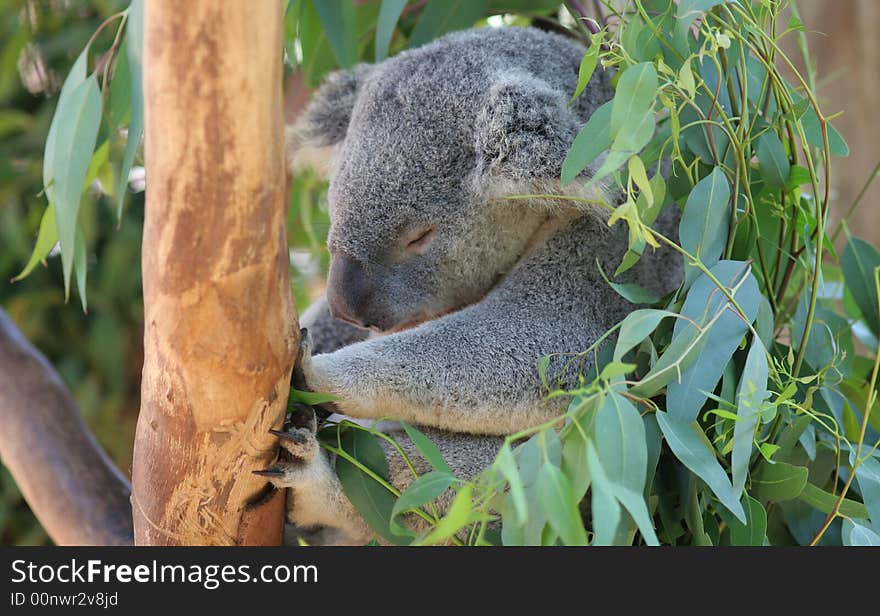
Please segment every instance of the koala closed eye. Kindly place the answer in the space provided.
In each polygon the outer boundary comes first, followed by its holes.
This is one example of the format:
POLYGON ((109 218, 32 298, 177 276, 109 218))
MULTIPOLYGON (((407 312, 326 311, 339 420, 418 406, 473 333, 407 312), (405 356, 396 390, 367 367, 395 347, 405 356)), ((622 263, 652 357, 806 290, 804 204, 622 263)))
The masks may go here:
POLYGON ((422 254, 430 245, 435 235, 435 231, 433 227, 422 227, 416 229, 406 236, 405 240, 405 254, 409 255, 416 254, 422 254))

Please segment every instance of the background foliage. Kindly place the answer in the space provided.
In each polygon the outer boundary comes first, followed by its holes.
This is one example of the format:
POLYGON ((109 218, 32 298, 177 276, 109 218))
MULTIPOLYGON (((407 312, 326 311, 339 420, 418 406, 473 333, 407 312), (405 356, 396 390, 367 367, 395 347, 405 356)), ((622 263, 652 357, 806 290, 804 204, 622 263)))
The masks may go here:
MULTIPOLYGON (((590 350, 595 365, 576 390, 562 391, 547 374, 548 394, 571 400, 565 417, 508 439, 494 465, 474 483, 454 478, 431 442, 409 425, 408 434, 434 469, 400 496, 384 479, 387 467, 375 432, 347 424, 324 427, 325 445, 340 456, 339 473, 348 493, 380 535, 395 543, 706 544, 873 543, 880 541, 880 465, 876 450, 880 418, 876 411, 877 251, 829 222, 830 158, 848 153, 817 99, 811 64, 786 56, 786 40, 800 41, 803 26, 777 1, 648 0, 591 4, 593 22, 581 21, 583 3, 442 0, 365 2, 290 0, 285 17, 287 71, 315 87, 331 69, 381 58, 471 25, 530 25, 568 32, 592 43, 583 59, 582 78, 594 70, 618 70, 616 98, 584 127, 562 170, 566 182, 606 151, 600 174, 613 176, 630 197, 612 212, 611 220, 630 228, 630 251, 620 268, 633 265, 646 245, 668 241, 648 228, 662 205, 673 202, 683 209, 680 249, 689 263, 683 288, 668 298, 649 298, 642 289, 617 285, 619 293, 650 306, 634 313, 615 329, 616 342, 590 350), (417 538, 399 523, 406 510, 430 522, 432 531, 417 538), (451 509, 441 518, 430 502, 448 488, 457 492, 451 509), (667 182, 655 171, 659 158, 673 160, 673 174, 667 182), (834 249, 837 236, 847 240, 844 251, 834 249), (489 523, 501 516, 502 533, 489 523)), ((49 200, 57 219, 39 234, 29 276, 12 286, 0 286, 0 300, 28 336, 57 365, 105 447, 127 469, 138 391, 141 327, 139 261, 142 196, 124 196, 137 185, 139 106, 136 2, 32 2, 0 0, 5 16, 0 79, 0 195, 1 270, 8 280, 23 270, 49 200), (88 314, 62 304, 71 285, 88 314)), ((301 174, 291 183, 289 222, 294 287, 301 310, 319 290, 327 258, 322 246, 327 224, 324 183, 301 174)), ((0 521, 4 542, 45 542, 4 470, 0 521)))

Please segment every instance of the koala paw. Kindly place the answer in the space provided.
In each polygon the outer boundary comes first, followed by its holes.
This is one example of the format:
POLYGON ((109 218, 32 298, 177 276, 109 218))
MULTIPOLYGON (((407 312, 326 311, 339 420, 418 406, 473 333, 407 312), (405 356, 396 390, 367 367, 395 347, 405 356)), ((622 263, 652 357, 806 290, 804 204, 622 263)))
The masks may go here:
POLYGON ((317 421, 314 409, 301 403, 294 403, 294 411, 285 430, 270 430, 270 432, 279 438, 282 453, 277 462, 267 469, 252 471, 256 474, 267 477, 276 487, 283 488, 295 487, 300 481, 301 476, 318 457, 320 453, 320 446, 316 437, 317 421))

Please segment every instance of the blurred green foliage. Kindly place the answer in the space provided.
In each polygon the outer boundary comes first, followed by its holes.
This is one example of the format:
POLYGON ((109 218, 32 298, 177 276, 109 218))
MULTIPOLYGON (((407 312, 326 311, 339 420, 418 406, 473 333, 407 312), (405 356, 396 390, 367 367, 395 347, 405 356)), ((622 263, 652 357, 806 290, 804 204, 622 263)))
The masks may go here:
MULTIPOLYGON (((58 87, 82 48, 105 18, 128 5, 124 0, 46 1, 0 0, 0 215, 0 303, 30 341, 47 356, 71 390, 95 435, 121 469, 128 471, 138 403, 141 361, 142 315, 139 256, 144 194, 132 195, 129 211, 117 229, 112 196, 91 189, 84 197, 80 218, 86 236, 90 285, 90 303, 88 315, 74 302, 65 305, 59 257, 52 256, 23 281, 11 283, 27 262, 46 202, 42 189, 42 158, 46 134, 57 102, 58 87)), ((0 472, 0 544, 48 544, 48 538, 27 507, 5 467, 0 472)), ((113 33, 108 30, 97 37, 94 48, 101 53, 111 46, 113 33)))

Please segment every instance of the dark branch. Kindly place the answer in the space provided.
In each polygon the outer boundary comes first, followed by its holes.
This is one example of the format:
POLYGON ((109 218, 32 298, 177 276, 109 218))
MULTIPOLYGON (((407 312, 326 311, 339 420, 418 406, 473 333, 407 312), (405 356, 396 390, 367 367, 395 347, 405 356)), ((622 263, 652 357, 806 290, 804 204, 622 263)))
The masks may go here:
POLYGON ((114 466, 90 433, 80 415, 71 394, 47 360, 27 341, 8 316, 0 309, 0 444, 0 457, 11 473, 32 509, 50 536, 59 545, 131 545, 133 538, 129 483, 114 466))

